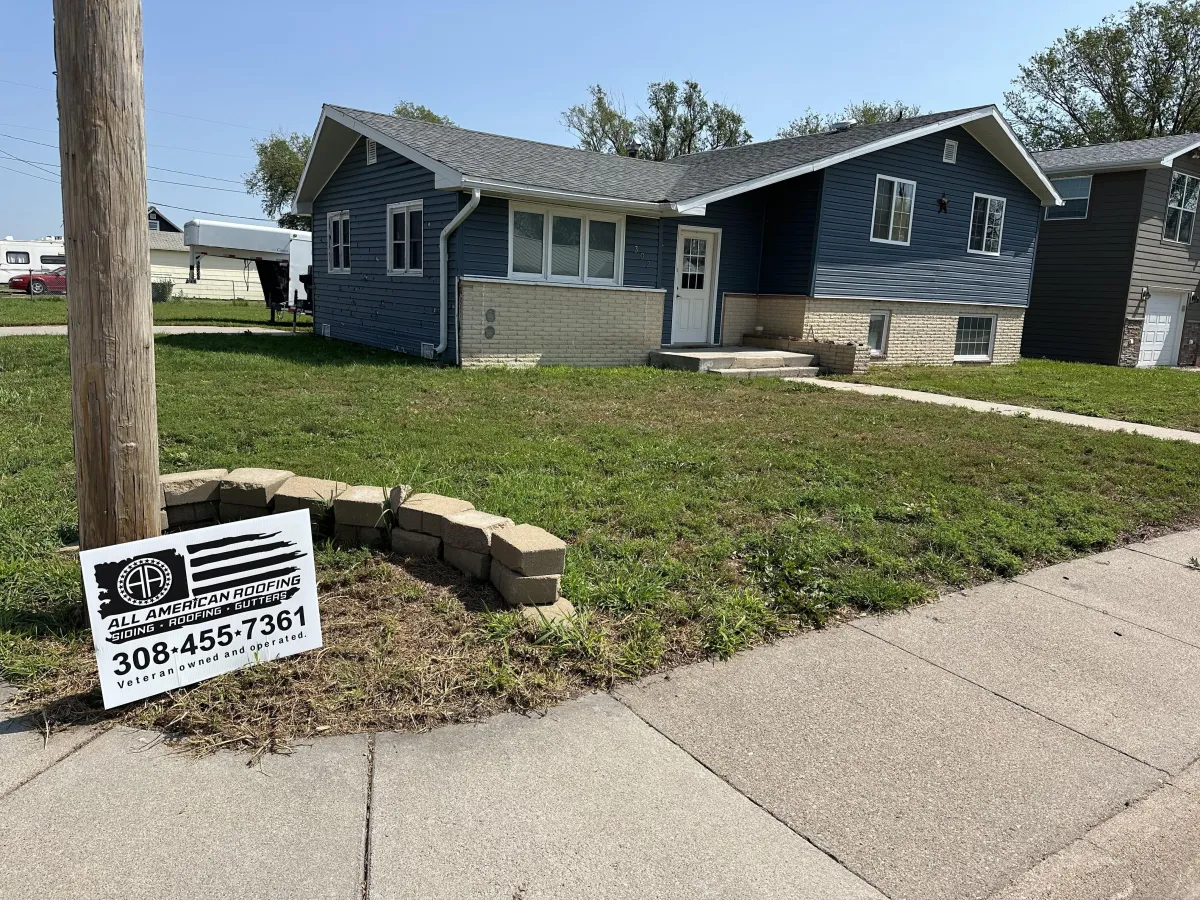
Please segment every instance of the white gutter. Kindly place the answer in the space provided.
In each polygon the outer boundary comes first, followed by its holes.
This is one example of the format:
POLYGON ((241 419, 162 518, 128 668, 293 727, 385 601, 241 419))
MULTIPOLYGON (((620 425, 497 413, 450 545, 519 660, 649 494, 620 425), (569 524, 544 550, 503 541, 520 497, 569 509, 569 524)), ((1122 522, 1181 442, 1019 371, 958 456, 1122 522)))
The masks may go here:
POLYGON ((448 238, 471 214, 479 205, 481 198, 480 188, 474 188, 467 204, 442 230, 439 237, 440 311, 440 342, 434 349, 435 357, 445 351, 448 343, 448 331, 447 327, 448 313, 448 238))

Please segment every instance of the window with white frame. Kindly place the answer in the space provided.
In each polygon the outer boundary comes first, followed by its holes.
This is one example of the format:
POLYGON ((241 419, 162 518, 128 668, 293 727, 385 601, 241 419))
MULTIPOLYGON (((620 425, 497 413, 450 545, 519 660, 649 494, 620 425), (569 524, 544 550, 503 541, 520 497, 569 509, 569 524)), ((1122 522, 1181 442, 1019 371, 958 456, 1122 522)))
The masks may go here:
POLYGON ((1176 171, 1172 176, 1164 225, 1163 240, 1187 244, 1191 243, 1197 207, 1197 201, 1200 194, 1200 178, 1176 171))
POLYGON ((620 250, 624 218, 612 214, 553 207, 535 207, 512 205, 510 215, 510 276, 515 278, 587 283, 618 284, 620 280, 621 256, 620 250))
POLYGON ((995 324, 995 316, 959 316, 957 324, 954 351, 954 361, 991 361, 995 324))
POLYGON ((350 216, 349 211, 330 212, 327 219, 328 272, 333 273, 349 273, 351 269, 350 248, 350 216))
POLYGON ((1000 251, 1006 203, 1004 198, 975 194, 973 202, 968 251, 988 255, 999 255, 1000 251))
POLYGON ((890 313, 886 311, 873 311, 870 315, 869 321, 868 346, 871 357, 886 357, 887 339, 890 321, 890 313))
POLYGON ((908 245, 910 241, 913 207, 917 182, 880 175, 877 175, 871 241, 908 245))
POLYGON ((391 204, 387 208, 388 276, 421 276, 423 268, 423 200, 391 204))
POLYGON ((1051 206, 1046 208, 1045 220, 1081 220, 1087 218, 1089 208, 1092 179, 1091 175, 1050 178, 1053 187, 1064 201, 1064 206, 1051 206))

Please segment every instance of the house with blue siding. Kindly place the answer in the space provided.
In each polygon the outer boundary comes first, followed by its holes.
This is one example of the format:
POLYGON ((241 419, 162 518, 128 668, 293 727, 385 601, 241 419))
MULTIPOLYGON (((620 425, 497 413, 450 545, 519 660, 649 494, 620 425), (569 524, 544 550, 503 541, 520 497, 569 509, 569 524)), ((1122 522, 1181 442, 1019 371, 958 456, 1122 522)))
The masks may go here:
POLYGON ((324 106, 294 202, 293 211, 313 216, 315 324, 318 334, 464 365, 642 365, 659 348, 731 345, 768 340, 852 344, 868 363, 1012 363, 1018 355, 1043 207, 1062 204, 1054 188, 995 107, 987 106, 705 152, 665 162, 602 154, 335 106, 324 106))

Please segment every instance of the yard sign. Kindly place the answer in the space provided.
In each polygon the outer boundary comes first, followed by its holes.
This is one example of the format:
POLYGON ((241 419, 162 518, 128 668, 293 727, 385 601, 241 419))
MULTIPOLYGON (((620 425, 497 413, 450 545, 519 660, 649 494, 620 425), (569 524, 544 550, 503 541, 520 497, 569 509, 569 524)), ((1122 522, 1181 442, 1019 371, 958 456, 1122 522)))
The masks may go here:
POLYGON ((81 552, 80 557, 105 709, 196 682, 254 663, 275 659, 322 646, 309 513, 302 510, 204 528, 81 552))

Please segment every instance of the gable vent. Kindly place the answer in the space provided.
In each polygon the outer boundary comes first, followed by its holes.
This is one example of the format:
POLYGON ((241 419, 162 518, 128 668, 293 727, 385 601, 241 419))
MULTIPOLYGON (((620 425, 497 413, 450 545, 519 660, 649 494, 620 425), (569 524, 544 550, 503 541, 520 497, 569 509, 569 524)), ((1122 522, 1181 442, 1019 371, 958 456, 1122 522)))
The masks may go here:
POLYGON ((366 142, 366 162, 368 165, 375 164, 377 160, 377 144, 375 140, 367 139, 366 142))
POLYGON ((956 163, 958 145, 957 141, 947 139, 945 142, 943 156, 943 162, 952 164, 956 163))

